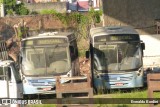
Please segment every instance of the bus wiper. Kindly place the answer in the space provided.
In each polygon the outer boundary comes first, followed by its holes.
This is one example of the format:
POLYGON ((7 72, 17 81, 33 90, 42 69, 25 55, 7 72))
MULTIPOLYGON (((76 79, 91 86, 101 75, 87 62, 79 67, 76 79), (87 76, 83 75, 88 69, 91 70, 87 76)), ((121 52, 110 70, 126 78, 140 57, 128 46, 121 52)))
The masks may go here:
MULTIPOLYGON (((58 47, 59 47, 58 43, 57 46, 56 44, 53 50, 54 53, 55 53, 55 49, 58 47)), ((53 53, 53 57, 55 57, 55 54, 54 55, 53 53)))
POLYGON ((127 44, 126 50, 124 56, 124 58, 127 57, 128 50, 129 48, 129 44, 127 44))
POLYGON ((34 46, 31 46, 32 50, 33 49, 36 54, 35 56, 36 56, 39 61, 40 61, 40 55, 39 55, 37 50, 36 50, 34 46))
MULTIPOLYGON (((129 44, 127 44, 125 52, 123 58, 120 63, 120 65, 118 62, 118 70, 120 70, 122 65, 124 62, 125 57, 127 60, 128 58, 127 53, 128 55, 129 44)), ((117 54, 118 54, 118 53, 117 52, 117 54)))
POLYGON ((60 45, 56 44, 52 49, 53 49, 53 51, 48 53, 46 53, 47 50, 45 48, 45 54, 44 52, 45 56, 46 61, 45 59, 46 63, 45 61, 46 65, 46 72, 47 70, 46 75, 50 74, 50 73, 54 75, 54 74, 56 71, 56 69, 51 69, 54 70, 49 73, 47 66, 48 67, 53 66, 51 65, 53 62, 50 63, 50 61, 52 58, 53 56, 55 59, 55 55, 54 52, 55 54, 55 49, 60 45), (49 53, 50 53, 50 54, 49 55, 49 53))

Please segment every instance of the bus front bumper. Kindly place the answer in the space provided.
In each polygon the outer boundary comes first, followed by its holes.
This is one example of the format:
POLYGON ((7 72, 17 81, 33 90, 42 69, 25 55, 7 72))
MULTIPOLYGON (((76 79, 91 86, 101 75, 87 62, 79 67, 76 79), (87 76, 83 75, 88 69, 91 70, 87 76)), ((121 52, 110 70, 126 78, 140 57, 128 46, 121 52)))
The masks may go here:
POLYGON ((127 81, 107 81, 102 79, 96 78, 94 78, 94 87, 98 89, 122 89, 127 88, 125 89, 130 88, 134 88, 143 87, 144 82, 143 84, 143 78, 131 79, 133 80, 127 81))

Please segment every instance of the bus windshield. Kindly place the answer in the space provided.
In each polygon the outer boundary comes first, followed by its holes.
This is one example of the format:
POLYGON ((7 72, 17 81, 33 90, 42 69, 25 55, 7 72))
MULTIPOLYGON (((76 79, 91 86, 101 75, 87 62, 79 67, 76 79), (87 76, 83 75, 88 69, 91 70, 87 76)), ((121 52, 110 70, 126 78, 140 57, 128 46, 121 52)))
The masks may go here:
POLYGON ((39 47, 33 46, 25 48, 22 49, 22 70, 25 75, 40 76, 49 75, 53 75, 65 73, 69 71, 71 67, 70 57, 69 53, 69 49, 67 44, 63 44, 59 45, 58 44, 56 45, 39 47))
POLYGON ((94 53, 94 68, 97 70, 104 70, 109 72, 118 71, 125 71, 129 70, 138 69, 140 66, 141 68, 142 62, 141 55, 142 55, 140 47, 140 43, 138 42, 116 42, 108 44, 105 45, 101 43, 100 43, 95 44, 94 53))

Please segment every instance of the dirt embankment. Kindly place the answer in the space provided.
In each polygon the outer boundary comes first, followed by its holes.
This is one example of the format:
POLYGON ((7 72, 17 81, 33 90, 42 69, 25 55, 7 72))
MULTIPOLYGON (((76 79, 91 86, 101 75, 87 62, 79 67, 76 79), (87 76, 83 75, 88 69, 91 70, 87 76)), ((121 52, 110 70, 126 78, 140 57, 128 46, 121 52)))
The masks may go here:
POLYGON ((27 23, 26 24, 26 27, 28 27, 29 31, 42 30, 53 30, 62 31, 70 29, 74 29, 71 27, 75 25, 73 23, 72 25, 67 27, 58 19, 52 15, 31 15, 29 16, 19 16, 5 17, 1 17, 0 20, 0 36, 1 34, 3 38, 7 39, 11 37, 15 34, 13 26, 18 23, 23 22, 27 23))

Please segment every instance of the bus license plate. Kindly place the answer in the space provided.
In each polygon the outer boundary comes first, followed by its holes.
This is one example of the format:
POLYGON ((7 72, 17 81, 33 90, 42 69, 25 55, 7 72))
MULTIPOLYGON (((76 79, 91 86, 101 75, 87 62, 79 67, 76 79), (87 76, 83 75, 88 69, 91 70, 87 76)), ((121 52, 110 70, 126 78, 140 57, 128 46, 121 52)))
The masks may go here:
POLYGON ((49 87, 47 88, 43 88, 44 91, 48 91, 52 89, 49 87))
POLYGON ((114 85, 118 86, 122 86, 124 84, 122 83, 117 83, 114 85))

